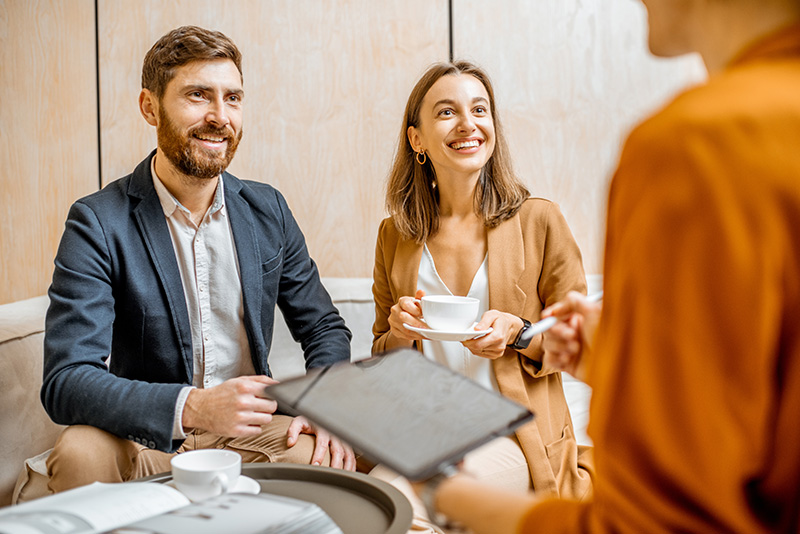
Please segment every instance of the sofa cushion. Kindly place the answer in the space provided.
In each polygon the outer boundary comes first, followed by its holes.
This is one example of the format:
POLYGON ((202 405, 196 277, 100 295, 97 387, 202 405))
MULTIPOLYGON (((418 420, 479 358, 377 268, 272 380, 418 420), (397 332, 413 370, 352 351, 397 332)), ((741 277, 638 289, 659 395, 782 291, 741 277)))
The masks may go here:
MULTIPOLYGON (((353 335, 351 343, 351 357, 353 361, 370 357, 372 342, 372 328, 374 320, 374 307, 372 295, 372 278, 322 278, 322 282, 353 335)), ((269 359, 269 364, 273 377, 280 380, 305 374, 304 360, 300 345, 293 340, 280 311, 276 307, 274 332, 269 359)))
POLYGON ((44 319, 48 303, 46 295, 9 304, 0 305, 0 408, 0 430, 2 436, 0 446, 0 506, 11 504, 15 484, 26 459, 39 454, 52 447, 62 427, 53 423, 42 407, 39 396, 42 380, 44 319))
POLYGON ((20 474, 13 492, 12 503, 17 504, 33 500, 53 493, 48 487, 49 479, 46 462, 53 449, 48 449, 47 451, 28 459, 24 463, 24 467, 20 474))

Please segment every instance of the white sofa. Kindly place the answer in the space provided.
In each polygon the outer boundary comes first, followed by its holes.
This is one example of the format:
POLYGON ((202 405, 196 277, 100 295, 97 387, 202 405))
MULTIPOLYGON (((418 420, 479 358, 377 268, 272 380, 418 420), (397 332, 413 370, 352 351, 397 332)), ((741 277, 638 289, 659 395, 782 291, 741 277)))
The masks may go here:
POLYGON ((15 484, 26 459, 37 455, 51 448, 62 427, 53 423, 45 412, 39 399, 39 392, 42 381, 44 322, 48 301, 46 295, 0 306, 0 437, 0 506, 11 504, 15 484))
MULTIPOLYGON (((44 461, 61 428, 50 421, 39 400, 39 391, 42 379, 42 357, 45 315, 48 304, 46 295, 0 306, 0 437, 0 507, 45 495, 47 482, 44 461)), ((371 329, 374 318, 374 308, 371 291, 371 278, 327 278, 322 280, 353 334, 352 355, 354 360, 369 357, 372 339, 371 329)), ((293 341, 283 321, 277 319, 270 358, 271 369, 276 378, 283 379, 304 373, 304 363, 299 345, 293 341)), ((574 420, 576 433, 579 443, 589 443, 585 430, 588 419, 588 404, 590 392, 587 386, 565 375, 565 391, 574 420)), ((590 291, 600 286, 600 277, 589 277, 590 291)))

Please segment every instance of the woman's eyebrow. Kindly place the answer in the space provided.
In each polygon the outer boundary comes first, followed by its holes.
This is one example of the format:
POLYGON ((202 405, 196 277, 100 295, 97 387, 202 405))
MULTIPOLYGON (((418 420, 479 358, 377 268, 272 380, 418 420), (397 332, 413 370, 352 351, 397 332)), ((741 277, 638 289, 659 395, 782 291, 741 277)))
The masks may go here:
MULTIPOLYGON (((453 105, 456 103, 451 99, 443 99, 438 101, 434 104, 434 108, 440 105, 446 104, 447 105, 453 105)), ((474 97, 472 101, 474 103, 482 102, 488 104, 488 100, 482 96, 474 97)))

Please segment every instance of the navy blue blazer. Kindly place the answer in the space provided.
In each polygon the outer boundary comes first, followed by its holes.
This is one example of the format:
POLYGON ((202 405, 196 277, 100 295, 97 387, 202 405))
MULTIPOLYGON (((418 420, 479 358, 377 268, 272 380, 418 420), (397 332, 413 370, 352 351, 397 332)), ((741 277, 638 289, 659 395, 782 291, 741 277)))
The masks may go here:
MULTIPOLYGON (((91 425, 159 450, 174 451, 181 443, 172 439, 174 410, 180 388, 192 383, 193 367, 191 330, 180 274, 163 210, 152 182, 150 161, 154 151, 129 175, 72 204, 56 258, 47 316, 44 349, 44 379, 40 397, 48 414, 56 423, 91 425)), ((245 326, 256 373, 270 375, 268 356, 272 338, 275 305, 279 305, 295 340, 301 343, 308 369, 350 359, 350 333, 321 282, 318 271, 307 250, 303 236, 282 195, 268 184, 240 180, 228 173, 223 173, 225 198, 241 274, 245 326)))

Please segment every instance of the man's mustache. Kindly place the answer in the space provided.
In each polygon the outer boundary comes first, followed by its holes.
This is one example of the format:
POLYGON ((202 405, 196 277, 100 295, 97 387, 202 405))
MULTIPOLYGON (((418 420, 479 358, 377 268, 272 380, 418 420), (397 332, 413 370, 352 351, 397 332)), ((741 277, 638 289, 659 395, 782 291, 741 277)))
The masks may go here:
POLYGON ((215 137, 220 137, 225 139, 229 139, 233 138, 233 131, 229 127, 217 128, 207 126, 198 127, 189 131, 189 135, 194 136, 201 135, 215 137))

